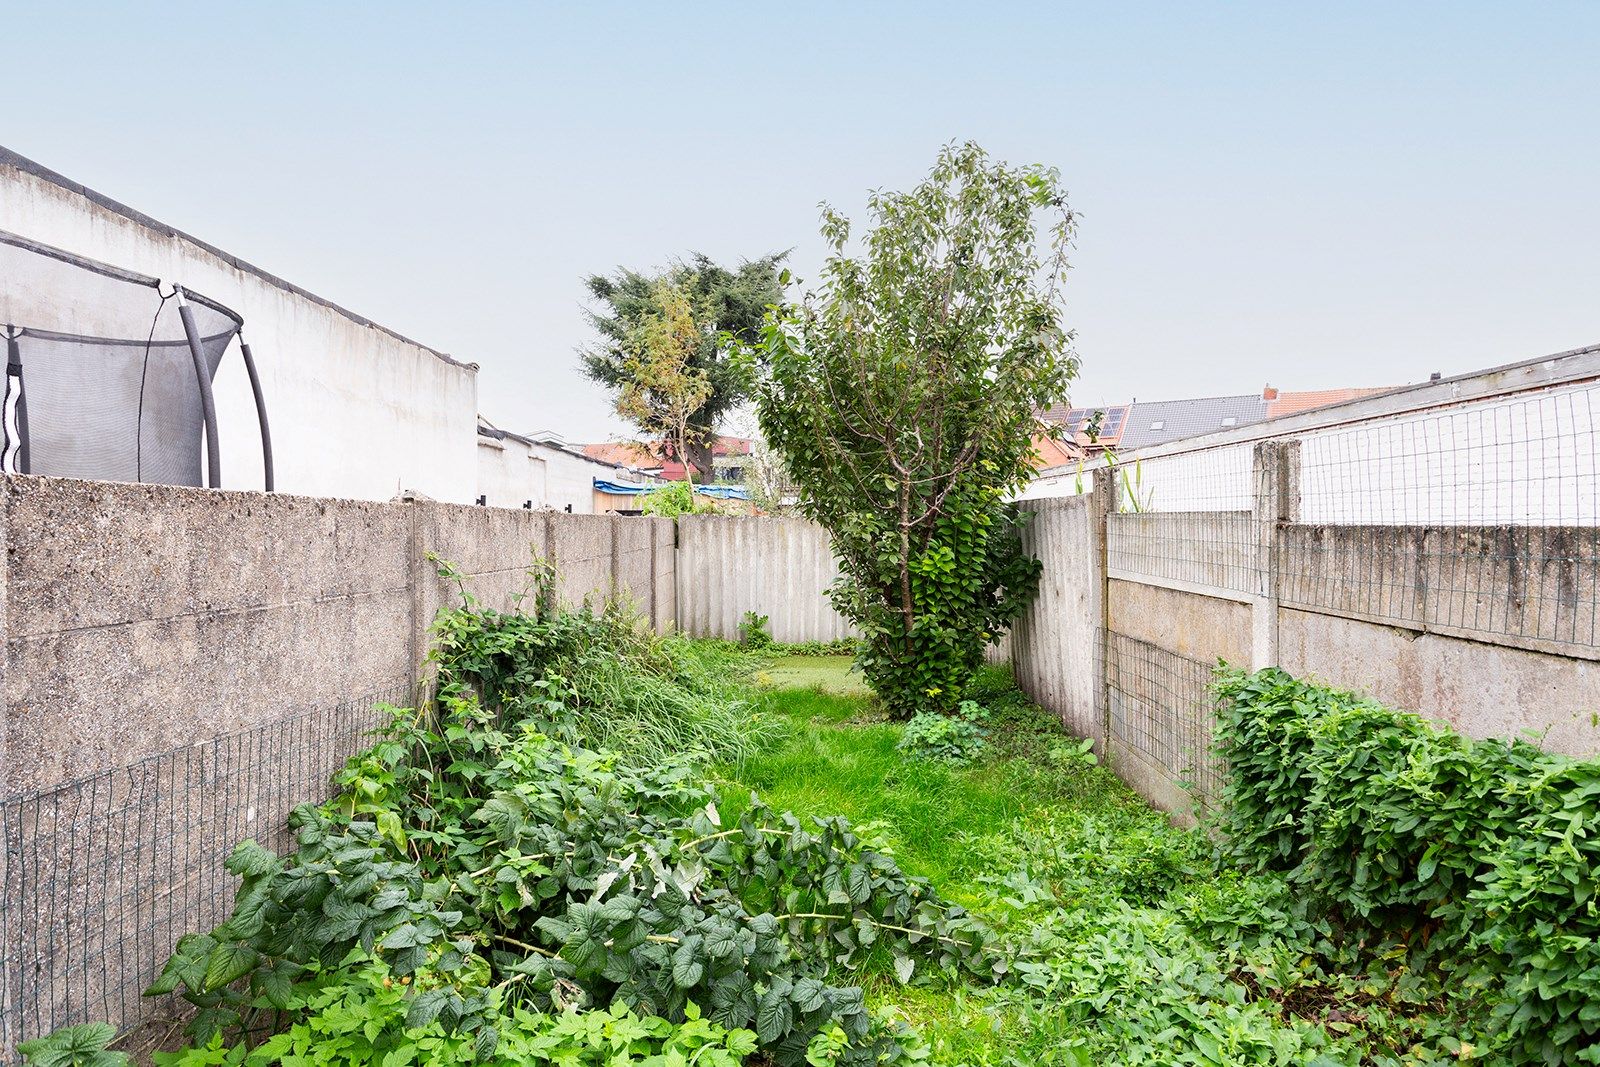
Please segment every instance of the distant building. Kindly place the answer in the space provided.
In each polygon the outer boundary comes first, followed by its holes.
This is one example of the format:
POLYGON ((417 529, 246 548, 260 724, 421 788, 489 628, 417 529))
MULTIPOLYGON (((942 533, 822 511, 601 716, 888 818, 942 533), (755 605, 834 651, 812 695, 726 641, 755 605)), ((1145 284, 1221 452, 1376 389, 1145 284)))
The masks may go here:
MULTIPOLYGON (((1386 391, 1386 388, 1352 388, 1288 393, 1267 385, 1261 393, 1164 401, 1136 401, 1127 404, 1086 407, 1056 406, 1043 413, 1045 422, 1064 427, 1080 453, 1053 466, 1070 466, 1084 455, 1095 455, 1107 451, 1130 452, 1176 440, 1257 423, 1386 391)), ((1040 470, 1051 469, 1051 464, 1040 462, 1040 470)))
POLYGON ((646 470, 593 457, 549 433, 519 434, 500 429, 481 416, 478 420, 478 476, 479 502, 492 507, 546 509, 583 514, 597 514, 635 510, 639 507, 635 491, 660 481, 646 470), (614 485, 622 491, 609 491, 614 485))
MULTIPOLYGON (((684 466, 673 454, 674 450, 668 441, 649 446, 638 442, 603 442, 581 446, 582 453, 594 459, 633 467, 657 476, 664 481, 680 481, 684 479, 684 466)), ((713 483, 741 486, 746 480, 745 469, 749 462, 754 442, 746 438, 719 436, 713 446, 713 483)))

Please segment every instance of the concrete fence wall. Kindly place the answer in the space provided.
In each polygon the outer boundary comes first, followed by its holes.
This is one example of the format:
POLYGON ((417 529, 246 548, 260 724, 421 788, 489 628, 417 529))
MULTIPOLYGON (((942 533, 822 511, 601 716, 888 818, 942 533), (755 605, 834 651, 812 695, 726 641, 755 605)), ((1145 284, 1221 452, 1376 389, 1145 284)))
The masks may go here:
POLYGON ((664 629, 677 618, 673 526, 669 520, 483 508, 419 500, 382 503, 12 476, 0 481, 0 536, 5 540, 5 707, 0 739, 0 797, 40 789, 170 749, 415 682, 434 614, 462 592, 438 575, 429 553, 449 562, 462 574, 465 589, 488 606, 506 610, 532 588, 528 570, 537 556, 555 563, 564 599, 623 595, 664 629))
MULTIPOLYGON (((1216 796, 1222 770, 1210 754, 1214 708, 1206 687, 1218 662, 1254 669, 1271 665, 1422 714, 1475 737, 1535 734, 1548 749, 1578 755, 1600 754, 1600 621, 1600 528, 1592 526, 1330 525, 1301 520, 1300 441, 1257 442, 1244 496, 1254 498, 1251 511, 1121 512, 1112 472, 1097 470, 1092 491, 1080 496, 1024 501, 1035 517, 1026 542, 1045 564, 1042 594, 998 652, 1011 659, 1022 688, 1081 735, 1093 738, 1122 777, 1158 806, 1184 815, 1216 796)), ((1231 489, 1223 504, 1235 509, 1240 493, 1231 489)))
POLYGON ((839 575, 826 530, 797 518, 696 515, 678 519, 678 572, 677 599, 682 629, 695 636, 736 639, 746 611, 768 616, 770 634, 779 642, 829 641, 851 636, 851 628, 826 599, 826 590, 839 575))

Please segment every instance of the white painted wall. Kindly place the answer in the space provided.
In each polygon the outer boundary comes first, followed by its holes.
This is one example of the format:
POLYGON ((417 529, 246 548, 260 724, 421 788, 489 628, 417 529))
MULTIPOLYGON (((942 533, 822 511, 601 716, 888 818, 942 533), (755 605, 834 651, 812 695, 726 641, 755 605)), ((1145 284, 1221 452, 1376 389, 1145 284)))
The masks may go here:
MULTIPOLYGON (((476 364, 464 364, 363 320, 126 209, 116 210, 66 181, 39 173, 25 162, 0 152, 0 229, 105 263, 181 284, 240 313, 260 372, 272 430, 279 492, 384 501, 406 488, 443 501, 471 503, 478 480, 476 364)), ((263 488, 259 431, 244 366, 235 346, 224 359, 215 384, 224 488, 263 488)))
POLYGON ((591 514, 596 512, 593 482, 596 478, 618 483, 641 484, 644 479, 637 473, 589 458, 556 446, 509 435, 498 438, 479 435, 477 449, 477 493, 483 495, 488 506, 520 508, 530 499, 534 509, 569 510, 575 514, 591 514))

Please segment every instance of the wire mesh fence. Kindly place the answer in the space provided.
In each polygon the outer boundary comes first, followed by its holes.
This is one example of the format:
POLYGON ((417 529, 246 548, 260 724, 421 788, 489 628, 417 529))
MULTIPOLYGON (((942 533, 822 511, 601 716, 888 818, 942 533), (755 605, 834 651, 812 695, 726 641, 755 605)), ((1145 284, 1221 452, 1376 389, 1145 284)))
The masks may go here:
POLYGON ((1497 639, 1594 659, 1600 631, 1600 384, 1592 382, 1309 435, 1299 441, 1292 518, 1277 540, 1274 563, 1284 603, 1435 632, 1497 639))
POLYGON ((166 753, 41 792, 0 801, 0 1061, 11 1061, 18 1043, 67 1025, 107 1020, 125 1031, 177 1012, 174 998, 141 998, 180 936, 210 929, 228 916, 235 881, 222 865, 237 843, 250 837, 277 851, 290 845, 286 816, 299 804, 326 799, 332 774, 367 744, 370 733, 387 719, 382 706, 410 701, 409 683, 166 753))
POLYGON ((1214 665, 1169 651, 1155 644, 1113 632, 1105 643, 1111 741, 1168 773, 1189 789, 1199 809, 1208 809, 1220 794, 1224 769, 1213 753, 1214 705, 1208 688, 1214 665))
MULTIPOLYGON (((1105 522, 1110 630, 1120 626, 1119 605, 1128 605, 1136 637, 1109 631, 1104 651, 1108 732, 1115 745, 1190 786, 1200 807, 1215 800, 1222 770, 1208 755, 1213 709, 1204 686, 1215 664, 1172 649, 1247 649, 1257 665, 1277 661, 1277 632, 1294 617, 1297 635, 1340 632, 1304 620, 1321 615, 1458 640, 1442 656, 1476 656, 1494 645, 1553 655, 1543 666, 1600 661, 1600 382, 1592 377, 1594 349, 1575 354, 1591 370, 1559 385, 1358 418, 1288 434, 1263 426, 1249 439, 1211 445, 1202 439, 1104 459, 1114 492, 1105 522), (1135 611, 1126 583, 1172 590, 1135 611), (1151 604, 1183 607, 1169 618, 1151 617, 1151 604)), ((1474 694, 1447 685, 1440 699, 1481 724, 1515 720, 1502 709, 1472 707, 1474 694)), ((1540 690, 1556 717, 1592 710, 1592 695, 1540 690)), ((1362 688, 1354 677, 1331 677, 1326 681, 1362 688)), ((1321 662, 1346 662, 1324 648, 1321 662)))

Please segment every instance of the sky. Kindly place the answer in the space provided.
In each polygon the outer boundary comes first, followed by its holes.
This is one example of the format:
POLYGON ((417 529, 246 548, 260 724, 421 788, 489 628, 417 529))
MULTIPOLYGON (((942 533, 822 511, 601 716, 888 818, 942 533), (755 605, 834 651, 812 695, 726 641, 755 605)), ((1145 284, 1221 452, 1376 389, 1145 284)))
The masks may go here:
POLYGON ((1087 404, 1294 389, 1392 385, 1487 367, 1600 342, 1600 2, 1399 4, 899 3, 541 5, 500 3, 20 4, 0 0, 5 45, 0 144, 417 340, 479 365, 479 408, 498 426, 557 431, 579 442, 627 436, 605 393, 578 373, 575 350, 589 339, 581 278, 599 270, 658 267, 696 250, 728 262, 790 248, 795 274, 811 278, 821 260, 817 204, 827 200, 861 223, 867 191, 915 185, 945 142, 974 139, 1001 160, 1057 166, 1081 221, 1065 309, 1083 367, 1072 400, 1087 404))

